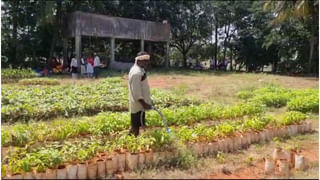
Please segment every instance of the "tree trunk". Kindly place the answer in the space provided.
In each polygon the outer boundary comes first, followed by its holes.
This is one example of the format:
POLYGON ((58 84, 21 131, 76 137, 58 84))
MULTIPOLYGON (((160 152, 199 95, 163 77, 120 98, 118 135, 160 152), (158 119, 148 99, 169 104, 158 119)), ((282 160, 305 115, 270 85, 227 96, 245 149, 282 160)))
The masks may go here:
POLYGON ((214 64, 215 62, 214 69, 217 69, 217 62, 218 48, 218 26, 216 23, 215 30, 215 60, 214 64))
POLYGON ((316 13, 315 8, 318 8, 318 6, 314 6, 313 1, 307 1, 310 10, 311 18, 311 23, 314 25, 311 25, 311 36, 309 42, 310 40, 310 49, 308 63, 308 73, 312 73, 312 62, 314 51, 315 42, 318 38, 314 37, 318 35, 318 30, 317 32, 315 26, 318 22, 320 20, 316 17, 318 17, 318 13, 316 13))
POLYGON ((54 34, 51 42, 49 55, 48 60, 50 61, 52 59, 54 51, 55 45, 56 45, 57 35, 55 32, 54 34))
POLYGON ((273 62, 272 73, 275 74, 277 70, 277 61, 275 61, 273 62))
POLYGON ((225 60, 226 54, 226 48, 227 50, 226 44, 229 37, 230 24, 229 23, 226 27, 225 25, 225 32, 226 36, 224 40, 224 47, 223 58, 223 62, 225 60))
POLYGON ((233 49, 231 45, 230 50, 230 71, 233 71, 233 66, 232 68, 233 63, 232 62, 232 56, 233 58, 232 54, 233 56, 232 51, 233 49))
POLYGON ((49 58, 49 60, 51 60, 53 56, 54 51, 56 44, 57 41, 61 34, 61 16, 62 4, 61 0, 56 0, 57 6, 57 12, 55 20, 56 22, 57 27, 57 31, 54 32, 50 47, 49 58))
POLYGON ((15 0, 13 6, 13 13, 14 11, 12 20, 13 25, 12 44, 11 43, 12 47, 12 57, 10 58, 14 58, 12 60, 13 64, 17 63, 18 65, 17 61, 18 57, 17 56, 17 36, 18 22, 17 17, 18 19, 18 9, 19 3, 20 1, 15 0))
POLYGON ((239 63, 239 67, 238 70, 240 73, 241 69, 246 65, 244 63, 239 63))
POLYGON ((187 66, 186 59, 187 61, 187 54, 186 56, 187 52, 183 51, 182 53, 183 57, 183 67, 186 68, 187 66))
POLYGON ((312 73, 312 61, 314 49, 315 41, 314 41, 315 39, 313 35, 312 36, 310 39, 310 49, 309 53, 308 68, 308 73, 312 73))
POLYGON ((68 67, 69 66, 68 61, 68 40, 69 39, 65 38, 63 40, 63 60, 64 68, 68 67))

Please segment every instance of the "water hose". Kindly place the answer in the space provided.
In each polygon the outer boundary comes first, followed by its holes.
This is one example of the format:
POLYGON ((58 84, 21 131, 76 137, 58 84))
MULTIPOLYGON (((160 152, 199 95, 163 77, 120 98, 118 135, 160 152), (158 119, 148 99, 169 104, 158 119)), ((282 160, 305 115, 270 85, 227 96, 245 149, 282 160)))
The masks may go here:
MULTIPOLYGON (((171 133, 171 130, 168 126, 167 120, 165 118, 161 111, 153 105, 151 105, 151 109, 152 109, 158 112, 165 127, 167 132, 170 133, 171 133)), ((140 115, 140 120, 141 128, 143 128, 144 130, 145 126, 145 125, 143 121, 143 116, 145 112, 146 111, 142 111, 140 115)))
POLYGON ((171 130, 168 126, 168 124, 165 118, 164 117, 164 116, 160 110, 154 106, 151 107, 151 108, 159 113, 163 123, 165 127, 167 132, 170 133, 171 133, 171 130))

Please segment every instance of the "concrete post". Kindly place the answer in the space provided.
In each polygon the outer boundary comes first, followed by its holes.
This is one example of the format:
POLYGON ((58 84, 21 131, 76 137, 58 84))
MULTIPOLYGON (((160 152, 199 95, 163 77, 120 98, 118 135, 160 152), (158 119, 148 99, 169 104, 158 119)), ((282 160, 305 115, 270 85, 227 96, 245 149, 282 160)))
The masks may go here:
MULTIPOLYGON (((64 38, 66 39, 63 39, 63 55, 64 63, 63 61, 64 66, 65 68, 65 66, 68 61, 67 62, 68 56, 68 38, 64 38)), ((70 66, 69 64, 68 66, 70 66)))
POLYGON ((145 40, 141 39, 141 51, 144 51, 144 41, 145 40))
POLYGON ((150 55, 152 52, 152 48, 151 43, 148 43, 147 50, 147 51, 150 55))
POLYGON ((166 51, 165 62, 165 67, 168 68, 169 68, 169 52, 170 54, 169 50, 170 52, 169 46, 169 42, 170 41, 166 42, 166 49, 165 47, 166 51))
POLYGON ((115 38, 112 37, 111 40, 111 44, 110 42, 111 48, 110 47, 111 51, 111 55, 110 60, 111 58, 110 65, 115 62, 115 38))
POLYGON ((75 38, 75 49, 76 57, 78 64, 78 72, 80 72, 81 68, 80 57, 81 59, 81 35, 76 35, 75 38))

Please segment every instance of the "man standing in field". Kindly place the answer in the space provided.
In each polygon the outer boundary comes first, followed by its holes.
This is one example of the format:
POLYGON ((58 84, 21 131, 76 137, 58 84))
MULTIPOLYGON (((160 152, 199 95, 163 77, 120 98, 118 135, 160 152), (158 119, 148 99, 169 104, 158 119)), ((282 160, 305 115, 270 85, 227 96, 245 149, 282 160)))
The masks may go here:
POLYGON ((129 87, 129 107, 131 115, 131 125, 130 134, 137 136, 139 135, 139 130, 140 126, 145 126, 145 110, 151 109, 151 103, 150 90, 146 75, 145 68, 147 68, 149 64, 150 56, 145 52, 139 52, 136 58, 135 59, 135 63, 131 68, 129 74, 129 79, 128 83, 129 87))

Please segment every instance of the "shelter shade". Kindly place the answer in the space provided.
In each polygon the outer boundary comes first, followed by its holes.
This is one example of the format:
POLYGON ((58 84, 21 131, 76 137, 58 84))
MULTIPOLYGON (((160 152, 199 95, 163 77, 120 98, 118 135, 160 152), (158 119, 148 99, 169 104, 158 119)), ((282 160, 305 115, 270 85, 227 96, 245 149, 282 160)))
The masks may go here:
POLYGON ((117 17, 95 14, 91 13, 87 13, 76 11, 68 16, 68 31, 67 33, 69 37, 75 37, 76 35, 85 36, 106 37, 110 37, 122 39, 129 39, 138 40, 140 39, 148 41, 160 42, 164 42, 169 41, 170 37, 170 25, 157 22, 148 21, 133 19, 117 17))

